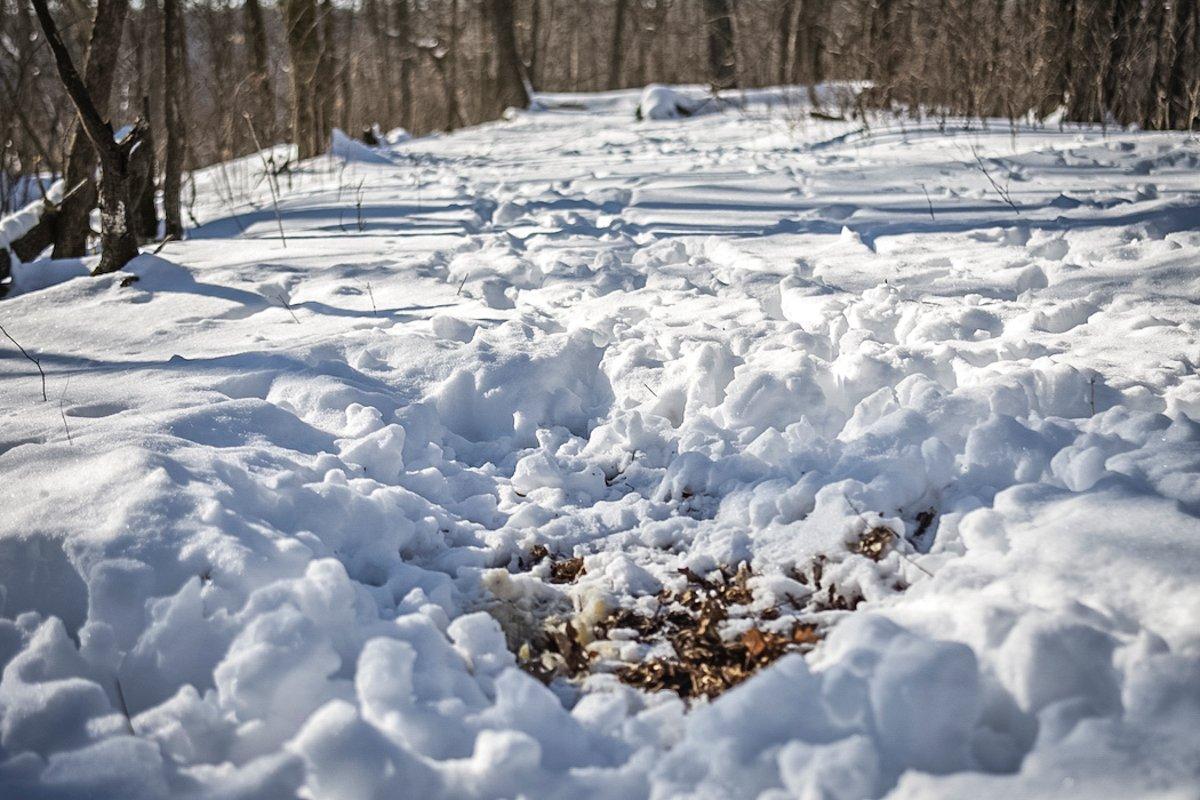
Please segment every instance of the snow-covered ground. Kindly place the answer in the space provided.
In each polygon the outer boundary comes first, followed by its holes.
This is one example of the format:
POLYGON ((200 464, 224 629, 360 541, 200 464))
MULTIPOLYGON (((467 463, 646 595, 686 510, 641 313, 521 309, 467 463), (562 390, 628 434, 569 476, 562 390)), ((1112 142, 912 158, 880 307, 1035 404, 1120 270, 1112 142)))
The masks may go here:
POLYGON ((349 143, 279 179, 282 241, 257 156, 198 174, 192 236, 111 276, 90 279, 77 261, 17 266, 13 296, 0 303, 0 323, 46 370, 46 402, 36 366, 0 340, 0 797, 9 798, 600 798, 1196 797, 1200 773, 1200 142, 1182 135, 1047 129, 940 130, 936 122, 880 120, 872 127, 806 118, 798 104, 752 103, 683 119, 634 122, 637 93, 543 98, 545 109, 494 124, 372 151, 349 143), (710 703, 639 691, 616 680, 615 668, 664 654, 620 631, 597 643, 591 676, 544 685, 517 667, 512 648, 553 614, 587 625, 621 608, 652 615, 661 592, 747 561, 753 600, 721 635, 814 622, 824 638, 811 652, 787 655, 710 703), (552 584, 551 560, 583 556, 582 576, 552 584), (885 529, 881 548, 859 555, 864 534, 885 529))

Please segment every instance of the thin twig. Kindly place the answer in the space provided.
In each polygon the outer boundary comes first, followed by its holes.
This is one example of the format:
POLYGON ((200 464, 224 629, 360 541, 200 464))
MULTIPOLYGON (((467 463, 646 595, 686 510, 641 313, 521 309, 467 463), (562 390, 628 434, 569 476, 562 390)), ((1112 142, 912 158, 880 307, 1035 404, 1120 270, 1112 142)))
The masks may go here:
POLYGON ((287 311, 288 310, 296 324, 300 324, 300 323, 293 310, 290 304, 281 293, 276 297, 287 311))
POLYGON ((373 315, 377 317, 378 313, 375 300, 372 289, 371 283, 368 280, 365 285, 372 307, 373 315))
POLYGON ((40 360, 30 355, 23 347, 20 343, 18 343, 0 324, 0 332, 14 344, 25 358, 34 363, 38 370, 41 378, 41 390, 43 402, 48 400, 46 389, 46 376, 44 371, 40 364, 40 360))
POLYGON ((462 290, 465 285, 468 276, 464 275, 464 277, 460 284, 456 293, 456 297, 457 296, 461 295, 462 290))
POLYGON ((114 677, 117 697, 121 711, 125 719, 127 729, 130 735, 136 736, 131 717, 119 677, 114 677))
POLYGON ((363 187, 365 182, 365 178, 359 181, 356 194, 356 211, 358 232, 362 232, 365 228, 362 212, 363 194, 363 187))
POLYGON ((272 199, 276 219, 283 247, 286 249, 287 245, 279 205, 277 187, 269 164, 259 141, 249 114, 244 112, 243 116, 249 129, 256 148, 262 161, 264 169, 267 174, 267 179, 272 199))
POLYGON ((924 183, 920 184, 926 198, 928 207, 928 212, 932 220, 936 220, 933 206, 928 192, 926 187, 924 183))
POLYGON ((158 255, 168 243, 177 240, 176 234, 172 233, 166 236, 152 252, 152 255, 158 255))
POLYGON ((64 426, 69 444, 73 444, 73 438, 69 426, 65 412, 64 407, 65 396, 69 386, 72 376, 69 375, 60 396, 59 405, 60 413, 64 426))
POLYGON ((1012 200, 1010 194, 1005 190, 1000 187, 987 170, 983 160, 973 144, 971 150, 981 171, 992 187, 1005 203, 1011 207, 1017 215, 1020 215, 1020 210, 1012 200))

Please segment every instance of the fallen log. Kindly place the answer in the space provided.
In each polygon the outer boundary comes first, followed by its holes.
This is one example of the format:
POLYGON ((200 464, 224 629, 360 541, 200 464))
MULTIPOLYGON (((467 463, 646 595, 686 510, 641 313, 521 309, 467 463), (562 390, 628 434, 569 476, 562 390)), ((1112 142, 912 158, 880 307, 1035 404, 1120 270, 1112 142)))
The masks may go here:
POLYGON ((82 189, 85 183, 81 182, 60 198, 53 199, 60 187, 52 187, 46 198, 30 204, 20 211, 4 220, 0 232, 0 249, 6 242, 9 250, 23 262, 29 262, 36 259, 45 249, 54 243, 61 206, 64 201, 82 189))

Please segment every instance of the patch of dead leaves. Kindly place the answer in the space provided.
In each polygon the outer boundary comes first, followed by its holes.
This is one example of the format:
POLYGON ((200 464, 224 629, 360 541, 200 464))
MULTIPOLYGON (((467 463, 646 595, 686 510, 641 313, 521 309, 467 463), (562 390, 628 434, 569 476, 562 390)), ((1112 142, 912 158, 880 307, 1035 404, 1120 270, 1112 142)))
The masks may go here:
POLYGON ((526 644, 517 655, 520 666, 546 683, 557 677, 580 678, 597 670, 596 654, 586 645, 615 631, 631 632, 637 641, 650 645, 668 644, 673 655, 618 665, 614 673, 619 680, 647 691, 672 691, 685 699, 714 698, 789 652, 803 652, 814 647, 821 637, 815 625, 796 622, 787 630, 766 630, 760 624, 778 617, 777 608, 750 615, 753 626, 739 635, 727 636, 724 630, 734 608, 740 608, 737 618, 744 621, 754 598, 747 582, 752 573, 744 563, 736 570, 724 567, 711 580, 684 569, 685 585, 678 590, 664 589, 658 596, 657 612, 648 616, 627 608, 616 609, 585 632, 575 622, 554 618, 547 620, 536 649, 526 644))
POLYGON ((561 584, 572 583, 586 573, 583 557, 559 558, 552 557, 546 545, 538 544, 532 547, 526 557, 519 558, 519 566, 524 570, 530 569, 548 558, 551 558, 549 582, 555 584, 561 584))

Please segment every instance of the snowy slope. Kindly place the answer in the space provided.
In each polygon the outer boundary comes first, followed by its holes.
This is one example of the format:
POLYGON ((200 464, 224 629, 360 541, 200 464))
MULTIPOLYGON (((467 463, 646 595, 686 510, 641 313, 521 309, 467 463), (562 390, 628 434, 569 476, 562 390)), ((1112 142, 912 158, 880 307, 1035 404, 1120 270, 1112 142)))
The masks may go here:
POLYGON ((813 121, 771 92, 689 119, 634 123, 635 93, 543 98, 544 110, 500 123, 369 151, 349 144, 280 178, 282 240, 257 156, 200 174, 191 237, 112 276, 90 279, 77 261, 19 266, 0 323, 46 370, 48 402, 34 366, 3 341, 0 374, 0 796, 17 798, 766 797, 1194 797, 1200 782, 1200 296, 1200 142, 1180 135, 1025 128, 943 132, 935 122, 879 121, 868 133, 852 123, 813 121), (753 613, 777 607, 820 625, 825 638, 809 655, 790 654, 711 703, 642 692, 616 681, 611 667, 654 655, 633 639, 598 642, 595 675, 545 686, 516 668, 510 641, 551 612, 591 619, 619 608, 652 609, 660 591, 745 560, 752 566, 753 613), (584 575, 564 584, 526 558, 535 545, 584 560, 584 575), (878 561, 852 551, 867 530, 895 534, 878 561))

